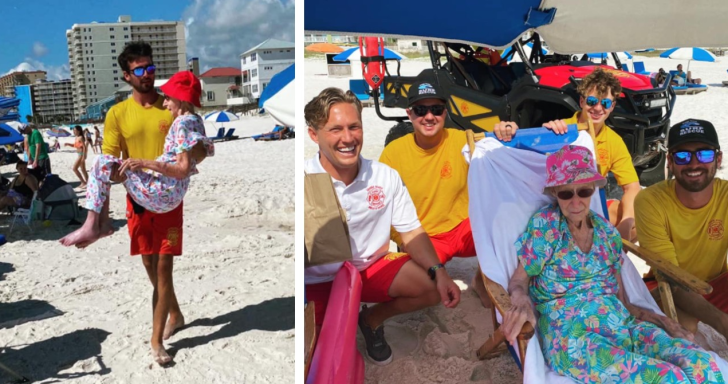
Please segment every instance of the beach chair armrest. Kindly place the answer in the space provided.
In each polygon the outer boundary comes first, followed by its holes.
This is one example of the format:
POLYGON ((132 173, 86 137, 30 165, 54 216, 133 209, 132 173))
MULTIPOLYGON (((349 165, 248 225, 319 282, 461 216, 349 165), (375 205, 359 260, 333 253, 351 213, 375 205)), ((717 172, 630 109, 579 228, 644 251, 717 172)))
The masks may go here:
POLYGON ((706 282, 686 271, 662 258, 659 254, 636 245, 628 241, 623 239, 623 248, 643 260, 660 275, 672 284, 682 287, 682 288, 702 295, 706 295, 712 292, 712 287, 706 282))
MULTIPOLYGON (((496 309, 502 314, 509 310, 511 307, 511 301, 510 296, 506 289, 499 284, 491 280, 483 274, 483 277, 487 293, 496 309)), ((534 329, 532 324, 526 322, 523 326, 519 334, 519 338, 522 338, 526 340, 530 339, 534 333, 534 329)))

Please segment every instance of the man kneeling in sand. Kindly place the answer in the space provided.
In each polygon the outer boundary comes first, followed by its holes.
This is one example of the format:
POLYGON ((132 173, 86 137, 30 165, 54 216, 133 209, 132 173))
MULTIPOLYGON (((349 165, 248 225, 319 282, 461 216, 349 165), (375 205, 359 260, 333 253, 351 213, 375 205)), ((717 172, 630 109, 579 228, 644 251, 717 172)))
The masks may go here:
MULTIPOLYGON (((364 306, 359 316, 359 326, 366 342, 368 356, 374 364, 383 365, 392 361, 392 352, 384 337, 383 322, 391 317, 433 306, 442 301, 447 308, 455 308, 460 301, 460 289, 452 280, 439 260, 429 238, 419 222, 412 199, 397 172, 387 165, 360 157, 363 140, 363 131, 361 115, 362 106, 354 94, 335 88, 327 88, 305 106, 305 115, 309 136, 319 147, 319 152, 304 165, 307 173, 328 173, 332 178, 337 196, 346 212, 353 257, 352 264, 361 272, 362 286, 361 301, 379 303, 369 308, 364 306), (409 254, 389 252, 390 227, 398 231, 409 254)), ((315 302, 317 326, 322 324, 332 283, 341 263, 307 268, 305 272, 306 297, 315 302)))

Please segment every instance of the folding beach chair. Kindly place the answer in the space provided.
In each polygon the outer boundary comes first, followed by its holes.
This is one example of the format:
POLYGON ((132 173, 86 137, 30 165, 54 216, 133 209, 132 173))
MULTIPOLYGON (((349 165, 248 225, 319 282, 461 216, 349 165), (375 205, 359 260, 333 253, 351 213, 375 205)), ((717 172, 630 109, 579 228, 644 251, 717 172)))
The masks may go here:
MULTIPOLYGON (((494 305, 493 316, 496 327, 494 334, 477 352, 478 357, 483 358, 505 340, 504 336, 497 326, 501 319, 500 314, 511 308, 510 298, 505 288, 518 264, 514 243, 526 227, 528 220, 535 211, 551 202, 551 198, 542 193, 546 178, 545 169, 546 154, 554 152, 566 144, 582 145, 594 152, 593 136, 586 132, 590 127, 581 127, 579 132, 572 124, 567 135, 557 135, 544 128, 520 129, 512 142, 502 143, 490 137, 475 143, 483 134, 475 135, 468 130, 468 147, 464 150, 466 158, 471 158, 468 182, 471 197, 469 211, 474 240, 486 289, 494 305)), ((558 375, 549 369, 544 360, 538 338, 533 336, 535 327, 526 323, 520 333, 517 345, 508 346, 524 374, 524 383, 572 383, 570 379, 558 375)), ((676 318, 670 288, 672 283, 702 294, 710 292, 712 287, 653 254, 624 240, 624 248, 642 258, 652 267, 658 277, 661 297, 670 317, 676 318)), ((629 258, 625 257, 622 268, 624 287, 630 302, 640 307, 662 313, 629 258)), ((591 209, 605 216, 606 209, 602 192, 592 196, 591 209)), ((714 354, 724 375, 728 370, 728 364, 714 354)))
POLYGON ((220 127, 222 128, 219 128, 216 136, 209 138, 212 139, 213 141, 218 140, 222 140, 224 137, 224 131, 225 133, 224 127, 220 127))
POLYGON ((634 73, 645 75, 649 75, 651 73, 645 70, 644 62, 639 62, 635 61, 634 63, 633 61, 634 73))
POLYGON ((32 223, 33 217, 35 213, 37 201, 37 196, 38 192, 37 191, 33 194, 29 208, 16 208, 13 212, 13 219, 8 234, 11 234, 16 221, 19 219, 28 226, 29 229, 32 233, 32 223))

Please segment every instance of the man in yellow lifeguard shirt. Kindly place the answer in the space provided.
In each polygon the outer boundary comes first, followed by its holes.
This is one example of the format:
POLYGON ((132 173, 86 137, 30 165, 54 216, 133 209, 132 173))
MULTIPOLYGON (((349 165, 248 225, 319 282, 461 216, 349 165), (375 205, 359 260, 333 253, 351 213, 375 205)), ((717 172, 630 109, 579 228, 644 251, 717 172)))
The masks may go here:
MULTIPOLYGON (((657 253, 665 259, 701 279, 710 283, 713 288, 712 293, 704 296, 681 289, 673 289, 673 296, 680 322, 694 334, 697 330, 697 321, 710 325, 728 339, 728 275, 727 271, 728 235, 725 230, 728 219, 728 182, 714 177, 721 164, 722 156, 716 130, 710 122, 694 119, 688 119, 671 127, 668 136, 668 166, 674 175, 674 180, 667 180, 649 187, 640 193, 635 201, 637 230, 641 246, 657 253)), ((648 288, 654 289, 657 284, 653 281, 647 281, 648 288)))
MULTIPOLYGON (((113 106, 108 112, 105 119, 103 153, 121 158, 132 164, 140 159, 153 160, 162 154, 165 138, 173 120, 172 115, 163 105, 164 99, 156 91, 154 85, 156 67, 153 63, 151 46, 143 42, 132 42, 125 47, 118 59, 118 63, 123 72, 124 80, 133 87, 132 97, 113 106)), ((158 214, 146 210, 137 204, 127 195, 127 221, 131 243, 131 256, 142 254, 142 260, 154 289, 153 298, 153 332, 151 341, 152 355, 155 361, 161 365, 171 362, 171 358, 164 349, 163 342, 185 323, 174 290, 172 275, 174 256, 182 255, 183 204, 170 212, 158 214)), ((119 182, 125 177, 117 172, 111 180, 119 182)))
MULTIPOLYGON (((431 240, 440 261, 444 264, 454 257, 471 257, 476 256, 468 212, 468 188, 467 183, 468 165, 461 152, 467 141, 464 131, 445 127, 447 109, 445 105, 446 97, 434 78, 427 73, 418 77, 409 89, 407 113, 415 131, 398 139, 386 146, 380 157, 379 161, 390 166, 398 172, 406 185, 417 211, 418 218, 431 240)), ((483 305, 490 306, 480 273, 476 273, 472 285, 480 297, 483 305)), ((397 233, 393 231, 392 240, 402 247, 402 242, 397 233)))
MULTIPOLYGON (((634 241, 636 237, 634 218, 634 200, 641 189, 639 182, 639 178, 633 165, 631 156, 623 140, 613 129, 606 125, 606 121, 611 113, 622 90, 619 80, 609 72, 597 67, 593 72, 585 77, 579 85, 577 89, 580 95, 580 102, 581 111, 576 112, 571 118, 548 122, 543 125, 559 134, 566 133, 568 124, 587 123, 590 118, 594 126, 596 138, 596 155, 600 173, 606 177, 609 172, 613 173, 617 182, 623 189, 622 202, 614 200, 608 201, 610 221, 618 230, 623 238, 634 241)), ((498 125, 493 131, 500 140, 509 141, 518 128, 514 123, 498 125)))

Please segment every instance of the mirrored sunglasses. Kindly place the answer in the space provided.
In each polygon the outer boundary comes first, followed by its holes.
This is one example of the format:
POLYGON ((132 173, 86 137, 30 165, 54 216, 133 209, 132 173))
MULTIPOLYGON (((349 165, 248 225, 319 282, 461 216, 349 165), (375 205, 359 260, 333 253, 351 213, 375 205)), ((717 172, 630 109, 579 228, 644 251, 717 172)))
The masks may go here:
POLYGON ((677 151, 672 153, 673 161, 678 165, 686 165, 690 163, 693 155, 696 155, 698 162, 704 164, 711 163, 715 160, 715 156, 718 150, 712 149, 702 149, 694 151, 677 151))
POLYGON ((143 76, 145 72, 150 75, 154 74, 156 69, 156 65, 151 64, 145 67, 137 67, 129 71, 132 73, 137 77, 141 77, 143 76))
POLYGON ((409 108, 415 115, 419 117, 423 117, 427 115, 429 110, 434 116, 440 116, 444 113, 445 109, 445 105, 428 105, 430 106, 422 105, 416 105, 409 108))
POLYGON ((594 96, 588 96, 586 99, 586 104, 591 107, 596 106, 599 102, 606 109, 607 109, 611 108, 613 104, 613 100, 606 98, 600 100, 596 97, 594 96))
POLYGON ((582 198, 587 198, 592 196, 595 191, 595 188, 582 188, 577 190, 566 190, 557 192, 557 198, 561 200, 569 200, 573 198, 575 194, 582 198))

